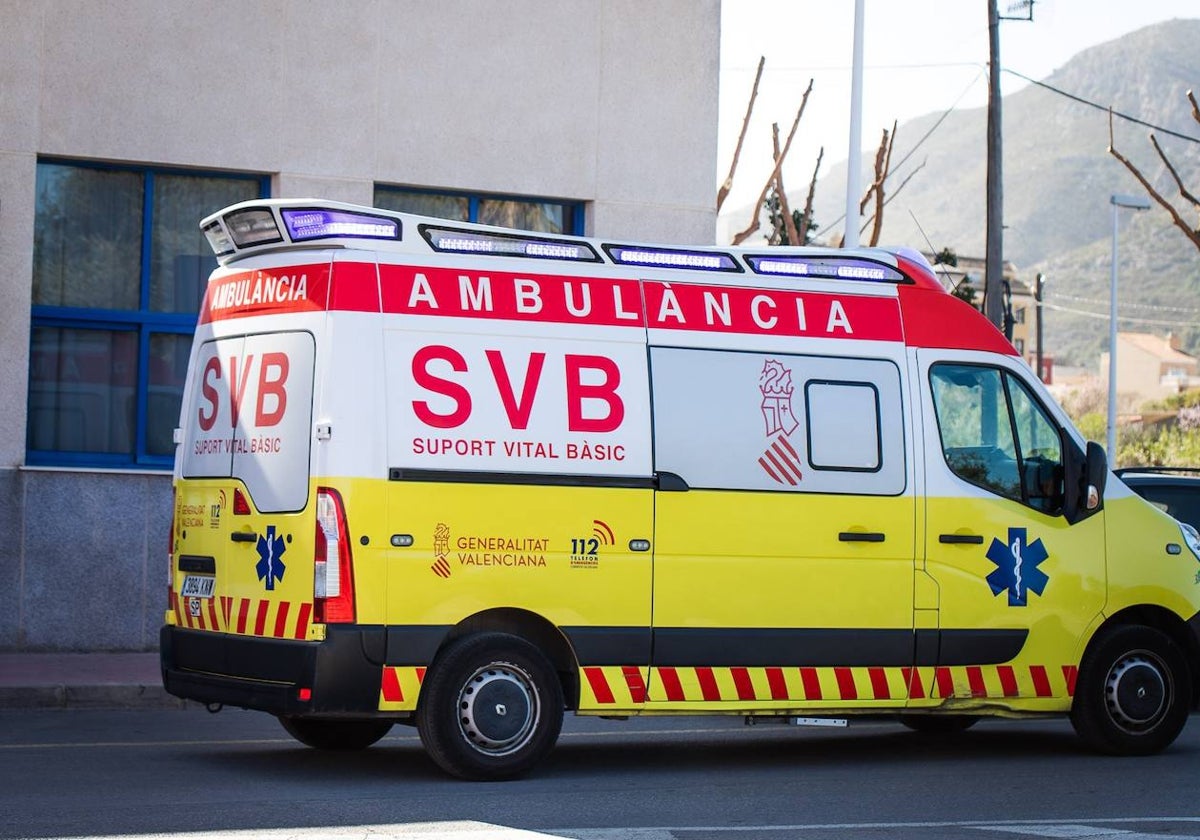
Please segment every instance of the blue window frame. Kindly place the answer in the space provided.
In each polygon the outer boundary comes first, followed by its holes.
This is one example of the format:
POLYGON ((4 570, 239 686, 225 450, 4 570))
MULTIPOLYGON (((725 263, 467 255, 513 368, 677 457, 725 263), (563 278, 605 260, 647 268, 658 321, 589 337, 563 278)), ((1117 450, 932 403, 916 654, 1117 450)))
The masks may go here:
POLYGON ((174 457, 173 430, 177 425, 192 335, 207 276, 217 263, 198 225, 200 218, 231 203, 270 195, 267 176, 205 172, 138 165, 113 165, 43 158, 37 164, 26 462, 32 465, 169 469, 174 457))
POLYGON ((584 235, 584 218, 583 203, 536 197, 422 189, 376 184, 374 192, 375 207, 401 212, 407 212, 458 221, 473 222, 523 230, 574 235, 584 235))

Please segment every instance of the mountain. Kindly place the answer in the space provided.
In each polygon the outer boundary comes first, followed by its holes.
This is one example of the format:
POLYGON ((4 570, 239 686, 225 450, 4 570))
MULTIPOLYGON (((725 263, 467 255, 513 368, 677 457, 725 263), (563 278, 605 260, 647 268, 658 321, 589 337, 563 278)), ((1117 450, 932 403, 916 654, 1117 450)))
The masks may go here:
MULTIPOLYGON (((1109 153, 1109 113, 1038 85, 1031 85, 1003 99, 1004 258, 1016 265, 1019 278, 1031 283, 1038 271, 1046 274, 1045 341, 1059 363, 1097 367, 1099 354, 1106 346, 1112 239, 1111 193, 1145 194, 1131 174, 1109 153)), ((886 208, 881 243, 952 249, 960 255, 984 256, 986 229, 986 108, 924 115, 898 127, 892 160, 898 163, 888 181, 894 196, 886 208)), ((1185 93, 1194 86, 1200 94, 1200 20, 1175 20, 1153 25, 1083 51, 1043 81, 1054 89, 1200 140, 1200 126, 1192 119, 1185 93)), ((1172 223, 1167 213, 1156 204, 1150 212, 1119 211, 1119 306, 1121 330, 1180 334, 1186 350, 1200 356, 1200 253, 1172 223)), ((1173 198, 1187 224, 1197 225, 1197 215, 1183 200, 1148 139, 1150 128, 1119 119, 1115 121, 1115 146, 1136 164, 1166 197, 1173 198)), ((1200 144, 1158 132, 1158 139, 1188 188, 1200 195, 1200 144)), ((840 164, 817 184, 816 222, 838 219, 844 209, 845 164, 840 164)), ((875 153, 873 148, 863 160, 865 180, 875 153)))

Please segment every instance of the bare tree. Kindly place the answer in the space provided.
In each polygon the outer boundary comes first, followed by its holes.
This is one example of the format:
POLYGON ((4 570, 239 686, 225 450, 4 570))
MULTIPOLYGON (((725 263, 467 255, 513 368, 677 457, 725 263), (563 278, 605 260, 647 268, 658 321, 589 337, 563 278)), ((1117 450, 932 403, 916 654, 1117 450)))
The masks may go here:
POLYGON ((803 238, 795 242, 800 245, 807 244, 809 240, 809 231, 814 226, 812 221, 815 190, 819 172, 825 148, 821 145, 810 182, 804 209, 799 226, 804 233, 803 238))
MULTIPOLYGON (((1180 196, 1191 205, 1192 209, 1198 214, 1198 225, 1194 228, 1187 223, 1173 204, 1159 192, 1133 163, 1116 149, 1113 130, 1113 111, 1109 108, 1109 127, 1110 139, 1108 152, 1125 166, 1155 201, 1169 213, 1174 223, 1196 247, 1200 250, 1200 200, 1186 188, 1176 168, 1168 158, 1153 131, 1149 135, 1150 141, 1162 162, 1170 173, 1179 191, 1180 196)), ((1191 115, 1196 123, 1200 125, 1200 108, 1193 93, 1190 89, 1186 94, 1191 107, 1191 115)))
POLYGON ((885 128, 876 155, 874 165, 874 181, 861 199, 859 210, 861 216, 869 203, 874 196, 873 226, 868 245, 872 247, 878 245, 881 234, 885 196, 884 185, 889 173, 890 162, 898 122, 894 121, 891 134, 885 128))
POLYGON ((789 150, 801 120, 809 97, 813 88, 814 83, 811 78, 804 93, 796 116, 786 141, 782 150, 776 158, 774 167, 765 183, 755 204, 751 221, 748 227, 734 237, 732 245, 738 245, 759 229, 760 223, 759 218, 763 204, 770 189, 778 177, 784 160, 789 150))
POLYGON ((746 135, 764 67, 765 61, 765 56, 760 58, 742 127, 734 152, 729 173, 719 189, 717 197, 716 208, 719 212, 732 187, 735 172, 744 140, 746 135))
MULTIPOLYGON (((792 244, 803 244, 798 234, 794 218, 789 205, 783 181, 782 171, 780 170, 775 182, 775 193, 778 199, 780 214, 777 220, 776 227, 770 238, 770 244, 776 244, 785 240, 792 244), (778 228, 781 221, 782 231, 778 228), (786 236, 781 236, 781 232, 786 236)), ((774 157, 777 161, 780 155, 779 138, 779 125, 775 122, 772 126, 774 157)))

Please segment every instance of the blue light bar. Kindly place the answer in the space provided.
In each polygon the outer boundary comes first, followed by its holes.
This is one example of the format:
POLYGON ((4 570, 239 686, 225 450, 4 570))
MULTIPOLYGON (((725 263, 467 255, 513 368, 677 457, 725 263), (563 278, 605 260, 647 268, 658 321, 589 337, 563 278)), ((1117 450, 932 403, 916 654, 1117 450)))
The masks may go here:
POLYGON ((274 216, 268 207, 251 207, 227 213, 224 217, 225 226, 237 247, 283 242, 283 238, 280 232, 274 216))
POLYGON ((755 273, 767 275, 797 276, 828 279, 841 279, 874 282, 905 282, 905 276, 892 266, 864 259, 831 257, 811 257, 787 255, 749 255, 745 258, 755 273))
POLYGON ((673 268, 704 271, 729 272, 742 272, 742 268, 732 256, 723 252, 628 246, 606 244, 602 246, 614 262, 619 264, 661 268, 673 268))
POLYGON ((306 208, 282 208, 281 213, 290 238, 295 242, 326 238, 356 238, 396 240, 401 239, 401 226, 399 220, 393 218, 341 210, 306 208))
POLYGON ((418 228, 432 249, 438 252, 466 253, 486 255, 528 257, 532 258, 589 262, 599 262, 600 258, 587 242, 563 240, 517 234, 472 231, 456 228, 422 225, 418 228))

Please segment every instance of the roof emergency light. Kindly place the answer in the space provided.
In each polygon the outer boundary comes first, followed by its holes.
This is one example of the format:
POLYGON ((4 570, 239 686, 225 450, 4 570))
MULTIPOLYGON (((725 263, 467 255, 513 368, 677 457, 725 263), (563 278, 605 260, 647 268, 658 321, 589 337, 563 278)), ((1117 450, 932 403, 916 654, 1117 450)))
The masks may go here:
POLYGON ((283 238, 272 211, 266 207, 250 207, 230 212, 224 216, 225 226, 237 247, 283 242, 283 238))
POLYGON ((233 241, 230 237, 217 221, 214 221, 203 228, 203 232, 216 256, 220 257, 234 252, 235 248, 233 241))
POLYGON ((902 282, 906 279, 903 274, 891 266, 869 260, 851 258, 760 255, 748 255, 746 259, 755 273, 766 275, 797 276, 827 279, 842 279, 875 282, 902 282))
POLYGON ((470 231, 461 229, 428 225, 420 225, 420 232, 435 251, 538 258, 590 262, 599 262, 600 258, 587 242, 571 241, 515 234, 470 231))
POLYGON ((401 238, 401 224, 397 219, 369 214, 339 210, 312 208, 281 208, 281 214, 289 236, 295 242, 337 237, 397 240, 401 238))
POLYGON ((619 264, 664 268, 677 268, 693 270, 725 272, 742 272, 742 268, 732 256, 723 252, 639 247, 631 247, 620 245, 606 244, 602 246, 613 261, 619 264))

